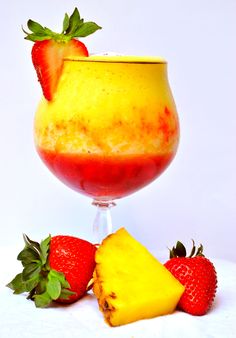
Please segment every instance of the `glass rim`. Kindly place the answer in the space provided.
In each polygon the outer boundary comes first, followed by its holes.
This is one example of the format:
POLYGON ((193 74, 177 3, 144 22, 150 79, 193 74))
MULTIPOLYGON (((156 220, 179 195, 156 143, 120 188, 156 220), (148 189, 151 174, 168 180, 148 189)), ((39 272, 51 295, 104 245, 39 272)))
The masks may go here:
POLYGON ((70 61, 89 62, 93 62, 112 63, 128 63, 149 64, 167 64, 167 62, 164 58, 155 56, 144 56, 124 55, 91 55, 87 57, 68 57, 64 58, 64 61, 70 61))

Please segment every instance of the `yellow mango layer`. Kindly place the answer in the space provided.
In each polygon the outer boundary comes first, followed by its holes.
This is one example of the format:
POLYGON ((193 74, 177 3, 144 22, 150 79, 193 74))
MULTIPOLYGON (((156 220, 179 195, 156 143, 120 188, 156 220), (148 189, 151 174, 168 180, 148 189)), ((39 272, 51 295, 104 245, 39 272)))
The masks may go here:
POLYGON ((91 57, 74 60, 65 60, 63 70, 54 99, 49 102, 43 98, 39 105, 35 119, 35 136, 37 146, 44 149, 64 153, 133 154, 142 154, 146 153, 157 154, 163 154, 175 152, 178 142, 178 120, 175 106, 167 79, 166 64, 163 60, 154 58, 122 57, 91 57))

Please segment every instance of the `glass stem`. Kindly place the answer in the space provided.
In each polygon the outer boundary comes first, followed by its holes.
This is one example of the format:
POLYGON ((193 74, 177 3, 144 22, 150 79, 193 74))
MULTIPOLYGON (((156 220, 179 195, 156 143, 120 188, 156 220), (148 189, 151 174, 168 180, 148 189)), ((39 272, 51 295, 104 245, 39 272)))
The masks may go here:
POLYGON ((112 222, 111 215, 110 211, 111 207, 115 206, 115 203, 112 201, 100 201, 94 200, 92 204, 97 207, 97 211, 93 226, 93 228, 94 240, 96 244, 100 244, 104 238, 108 235, 112 233, 112 222))

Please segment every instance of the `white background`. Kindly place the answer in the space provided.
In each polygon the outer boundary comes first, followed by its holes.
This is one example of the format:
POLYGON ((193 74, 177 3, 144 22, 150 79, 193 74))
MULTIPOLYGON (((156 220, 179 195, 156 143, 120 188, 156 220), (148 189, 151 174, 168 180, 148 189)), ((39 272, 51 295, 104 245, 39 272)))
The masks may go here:
POLYGON ((114 229, 124 226, 139 240, 151 250, 163 252, 167 246, 172 246, 176 240, 181 239, 190 246, 192 238, 204 244, 206 253, 209 257, 218 257, 236 261, 235 239, 236 211, 236 160, 235 156, 236 140, 236 46, 235 42, 236 26, 236 0, 145 0, 121 0, 117 1, 103 0, 96 1, 92 0, 43 0, 39 1, 25 0, 7 0, 1 6, 0 96, 0 152, 1 156, 0 195, 0 246, 23 245, 21 235, 24 231, 34 239, 42 239, 49 234, 70 234, 89 239, 92 235, 92 224, 95 213, 95 209, 88 198, 78 194, 65 186, 53 176, 41 162, 34 148, 32 128, 34 113, 41 94, 30 59, 31 43, 23 39, 22 24, 26 29, 26 22, 30 18, 56 30, 61 30, 61 23, 65 12, 71 13, 76 5, 86 20, 93 20, 102 26, 102 30, 83 40, 91 53, 107 51, 115 51, 119 53, 143 55, 160 55, 168 60, 169 78, 179 113, 181 128, 181 140, 177 156, 166 172, 153 183, 137 193, 118 202, 117 207, 112 210, 114 229))

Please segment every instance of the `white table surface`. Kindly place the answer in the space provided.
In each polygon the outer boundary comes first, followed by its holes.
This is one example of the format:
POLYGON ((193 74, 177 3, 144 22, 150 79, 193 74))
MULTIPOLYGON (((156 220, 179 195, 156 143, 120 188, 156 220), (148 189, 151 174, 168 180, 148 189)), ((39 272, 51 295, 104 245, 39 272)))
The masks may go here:
POLYGON ((98 309, 97 302, 93 294, 89 294, 81 300, 69 306, 60 306, 56 305, 50 308, 44 309, 36 309, 32 301, 26 300, 25 296, 21 295, 13 295, 12 291, 4 286, 11 280, 16 273, 20 272, 21 265, 16 260, 16 252, 7 248, 0 248, 0 338, 71 338, 76 337, 80 338, 98 337, 105 338, 109 337, 116 338, 120 337, 125 338, 173 338, 177 337, 186 338, 236 338, 236 263, 220 260, 212 260, 215 266, 218 274, 218 292, 212 309, 207 315, 199 317, 189 315, 179 311, 167 316, 158 317, 153 319, 145 320, 140 321, 119 327, 111 328, 104 322, 102 313, 98 309))

